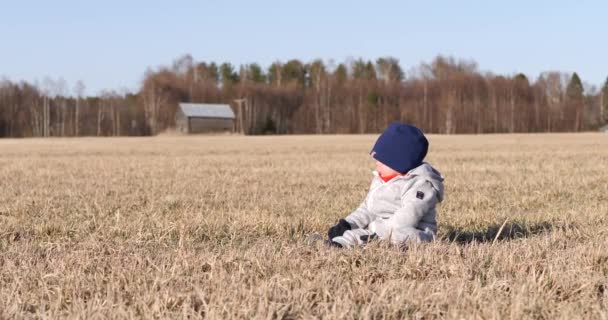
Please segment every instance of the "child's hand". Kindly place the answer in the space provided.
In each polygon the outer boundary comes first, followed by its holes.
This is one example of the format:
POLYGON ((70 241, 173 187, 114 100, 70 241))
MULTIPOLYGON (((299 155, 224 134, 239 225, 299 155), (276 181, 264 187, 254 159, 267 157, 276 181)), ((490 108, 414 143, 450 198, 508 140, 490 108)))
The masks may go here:
POLYGON ((328 230, 328 235, 330 240, 336 237, 341 236, 345 233, 345 231, 351 230, 351 226, 350 225, 346 220, 340 218, 339 222, 328 230))

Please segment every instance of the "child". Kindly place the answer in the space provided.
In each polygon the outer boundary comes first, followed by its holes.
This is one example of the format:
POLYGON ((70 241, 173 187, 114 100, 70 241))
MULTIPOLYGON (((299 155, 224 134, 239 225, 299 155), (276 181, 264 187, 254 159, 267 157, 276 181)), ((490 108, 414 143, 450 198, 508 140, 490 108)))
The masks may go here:
POLYGON ((376 161, 376 168, 367 197, 357 209, 328 230, 329 240, 325 243, 338 247, 351 247, 365 244, 375 237, 399 245, 409 241, 420 242, 432 241, 437 233, 435 205, 443 200, 443 176, 428 163, 422 162, 428 151, 428 142, 421 130, 413 126, 402 123, 392 123, 378 138, 370 154, 376 161))

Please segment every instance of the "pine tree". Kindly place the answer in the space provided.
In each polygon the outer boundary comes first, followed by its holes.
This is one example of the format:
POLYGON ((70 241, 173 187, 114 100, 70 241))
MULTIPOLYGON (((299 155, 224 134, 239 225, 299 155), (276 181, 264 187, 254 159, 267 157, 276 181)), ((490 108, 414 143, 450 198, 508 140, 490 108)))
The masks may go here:
POLYGON ((575 71, 572 76, 566 90, 566 107, 574 112, 574 131, 578 131, 582 128, 581 124, 583 117, 584 101, 582 81, 575 71))
POLYGON ((306 74, 306 69, 304 65, 300 60, 296 59, 292 59, 285 64, 282 69, 283 77, 282 75, 283 80, 287 83, 296 83, 303 86, 305 84, 306 74))
POLYGON ((347 69, 345 65, 342 63, 340 63, 334 72, 334 75, 338 84, 342 85, 346 82, 348 75, 347 69))
POLYGON ((241 73, 244 74, 239 77, 243 80, 244 80, 256 83, 265 83, 266 81, 266 77, 263 70, 262 69, 259 64, 255 63, 245 65, 241 67, 241 73))
POLYGON ((220 65, 219 70, 220 75, 223 87, 227 87, 234 84, 238 82, 238 75, 235 71, 233 65, 227 62, 220 65))

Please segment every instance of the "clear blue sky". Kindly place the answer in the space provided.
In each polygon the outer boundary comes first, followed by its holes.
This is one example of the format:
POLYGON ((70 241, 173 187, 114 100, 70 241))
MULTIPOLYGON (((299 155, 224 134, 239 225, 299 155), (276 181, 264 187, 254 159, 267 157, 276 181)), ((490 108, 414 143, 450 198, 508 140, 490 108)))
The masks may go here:
POLYGON ((350 57, 370 59, 388 55, 397 57, 406 71, 422 62, 430 62, 438 53, 477 61, 481 70, 504 74, 522 72, 535 79, 541 71, 557 70, 567 72, 577 71, 584 81, 600 86, 608 76, 608 1, 465 1, 317 1, 205 1, 132 1, 0 0, 0 75, 15 81, 22 80, 31 81, 63 77, 71 88, 79 78, 85 82, 88 94, 96 94, 103 89, 138 89, 146 68, 169 64, 177 57, 189 52, 196 61, 228 61, 234 64, 257 62, 265 67, 274 61, 295 58, 307 61, 317 58, 341 62, 350 57))

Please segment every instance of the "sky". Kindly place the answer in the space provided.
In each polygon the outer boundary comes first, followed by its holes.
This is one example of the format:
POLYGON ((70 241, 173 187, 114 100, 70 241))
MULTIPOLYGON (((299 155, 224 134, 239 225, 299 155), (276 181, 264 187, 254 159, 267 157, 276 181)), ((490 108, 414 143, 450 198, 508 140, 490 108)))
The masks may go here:
POLYGON ((305 1, 223 1, 89 0, 21 1, 0 0, 0 76, 10 80, 42 83, 44 78, 64 79, 72 91, 77 80, 84 81, 87 95, 95 95, 106 89, 138 91, 146 69, 170 64, 178 57, 188 53, 197 61, 229 62, 235 65, 256 62, 267 68, 273 61, 285 61, 296 58, 307 62, 317 58, 338 63, 354 58, 375 59, 384 56, 396 57, 405 71, 441 55, 477 61, 480 70, 509 75, 521 72, 535 80, 542 71, 577 72, 584 82, 598 86, 608 78, 608 1, 525 1, 521 0, 501 1, 406 1, 311 0, 305 1))

